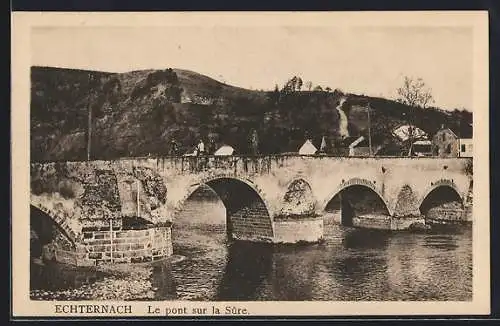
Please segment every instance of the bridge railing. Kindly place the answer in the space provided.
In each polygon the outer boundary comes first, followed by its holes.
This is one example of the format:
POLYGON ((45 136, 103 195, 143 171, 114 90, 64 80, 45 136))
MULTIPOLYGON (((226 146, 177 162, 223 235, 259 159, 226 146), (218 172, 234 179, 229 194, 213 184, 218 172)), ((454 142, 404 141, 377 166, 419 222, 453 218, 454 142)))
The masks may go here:
POLYGON ((169 157, 159 158, 157 160, 163 162, 160 164, 168 164, 172 165, 183 172, 193 173, 206 171, 209 170, 220 169, 229 173, 233 172, 236 173, 239 171, 259 173, 269 172, 271 168, 271 164, 273 160, 278 160, 279 156, 219 156, 208 155, 204 156, 169 157))

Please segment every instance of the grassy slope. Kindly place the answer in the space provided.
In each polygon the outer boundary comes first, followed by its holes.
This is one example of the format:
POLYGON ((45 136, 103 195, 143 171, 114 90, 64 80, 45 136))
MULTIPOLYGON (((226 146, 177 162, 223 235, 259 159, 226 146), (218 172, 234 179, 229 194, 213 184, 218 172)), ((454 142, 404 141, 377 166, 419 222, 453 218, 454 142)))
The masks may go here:
MULTIPOLYGON (((335 108, 339 94, 319 92, 300 92, 289 98, 281 99, 278 106, 271 92, 255 91, 228 85, 191 71, 175 69, 176 79, 171 81, 169 72, 154 70, 135 71, 121 74, 55 68, 33 67, 31 73, 32 78, 31 127, 31 146, 32 160, 67 160, 84 159, 86 155, 86 134, 89 105, 93 113, 93 130, 92 145, 94 158, 110 158, 123 156, 162 155, 167 154, 169 141, 174 137, 181 145, 182 151, 189 150, 199 137, 212 137, 220 144, 225 143, 235 146, 240 152, 248 152, 248 138, 251 128, 258 129, 261 152, 277 152, 296 151, 307 135, 318 144, 323 134, 332 142, 336 139, 339 116, 335 108), (181 98, 172 95, 178 88, 182 89, 181 98), (204 104, 186 103, 187 97, 196 102, 205 101, 204 104)), ((435 109, 417 110, 389 100, 349 94, 344 108, 349 118, 349 129, 352 135, 366 134, 366 113, 353 105, 369 101, 372 106, 372 132, 375 143, 382 143, 390 138, 388 130, 406 121, 408 114, 414 112, 416 125, 432 135, 443 122, 458 133, 467 132, 468 124, 472 119, 472 115, 458 112, 450 113, 435 109)))

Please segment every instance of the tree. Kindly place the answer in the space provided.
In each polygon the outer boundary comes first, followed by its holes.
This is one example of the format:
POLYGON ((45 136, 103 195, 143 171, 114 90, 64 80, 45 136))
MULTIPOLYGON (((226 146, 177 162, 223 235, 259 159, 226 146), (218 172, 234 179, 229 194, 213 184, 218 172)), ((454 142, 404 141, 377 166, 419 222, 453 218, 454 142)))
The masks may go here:
MULTIPOLYGON (((415 79, 411 77, 405 76, 404 78, 403 85, 397 89, 398 96, 397 101, 404 104, 410 106, 410 110, 414 111, 415 107, 422 108, 426 108, 428 104, 432 103, 433 101, 432 93, 430 88, 428 88, 422 78, 415 79)), ((414 130, 414 123, 410 123, 409 130, 409 137, 408 156, 412 156, 412 150, 414 138, 413 132, 414 130)), ((409 117, 410 121, 415 119, 413 111, 413 115, 409 117)))
POLYGON ((305 88, 306 87, 308 91, 311 91, 313 84, 311 81, 307 81, 305 84, 305 88))
POLYGON ((301 78, 299 76, 298 78, 296 88, 296 90, 301 91, 302 85, 303 87, 303 82, 301 78))
POLYGON ((283 87, 282 92, 285 94, 289 94, 293 93, 297 91, 300 91, 303 85, 303 82, 301 78, 302 77, 294 76, 292 78, 287 81, 283 87))
POLYGON ((398 102, 408 105, 412 107, 426 108, 429 103, 430 105, 433 101, 432 91, 425 83, 422 78, 415 79, 411 77, 405 76, 404 78, 403 85, 397 89, 398 98, 397 99, 398 102))

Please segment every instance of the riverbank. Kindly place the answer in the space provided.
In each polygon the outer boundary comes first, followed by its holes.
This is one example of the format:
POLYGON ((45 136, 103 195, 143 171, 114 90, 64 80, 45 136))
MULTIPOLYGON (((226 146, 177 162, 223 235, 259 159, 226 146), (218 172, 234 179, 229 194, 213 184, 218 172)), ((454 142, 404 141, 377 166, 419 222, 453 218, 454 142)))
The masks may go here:
MULTIPOLYGON (((30 299, 35 300, 153 300, 157 298, 157 288, 154 284, 153 274, 155 269, 170 269, 170 265, 175 264, 186 258, 181 256, 173 256, 164 260, 151 263, 121 264, 81 267, 51 262, 44 263, 37 259, 31 261, 31 284, 30 299)), ((176 297, 173 293, 172 298, 176 297)))

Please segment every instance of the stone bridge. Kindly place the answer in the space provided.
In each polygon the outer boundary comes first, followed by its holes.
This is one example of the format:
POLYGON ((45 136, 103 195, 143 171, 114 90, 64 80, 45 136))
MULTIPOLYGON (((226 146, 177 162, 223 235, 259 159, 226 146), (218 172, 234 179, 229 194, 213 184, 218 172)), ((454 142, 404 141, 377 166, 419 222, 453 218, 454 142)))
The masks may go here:
POLYGON ((416 222, 424 223, 434 212, 427 202, 448 200, 459 204, 451 212, 441 207, 437 215, 462 220, 471 206, 472 181, 472 159, 460 158, 425 158, 375 157, 367 158, 316 156, 277 155, 273 156, 256 156, 137 158, 102 161, 42 162, 31 164, 31 207, 32 215, 48 216, 54 223, 60 238, 65 240, 65 245, 57 244, 57 248, 78 253, 98 259, 110 258, 114 261, 130 261, 134 254, 129 257, 123 252, 138 250, 135 256, 142 257, 146 249, 151 259, 171 254, 170 233, 172 224, 175 233, 175 217, 182 209, 190 195, 202 185, 211 187, 225 205, 228 233, 233 239, 279 243, 319 241, 323 235, 323 221, 330 217, 335 221, 356 226, 389 229, 404 229, 416 222), (363 201, 363 191, 349 194, 352 189, 360 189, 372 196, 372 200, 363 201), (377 208, 360 210, 355 207, 364 206, 377 208))

